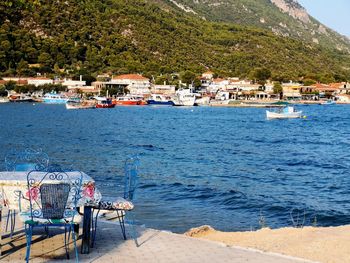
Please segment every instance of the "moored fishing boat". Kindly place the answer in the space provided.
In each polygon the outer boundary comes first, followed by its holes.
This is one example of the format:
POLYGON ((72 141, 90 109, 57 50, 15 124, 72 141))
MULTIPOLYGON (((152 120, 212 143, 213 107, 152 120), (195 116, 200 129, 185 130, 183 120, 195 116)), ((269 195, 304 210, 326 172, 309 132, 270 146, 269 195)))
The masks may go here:
POLYGON ((128 95, 124 96, 119 96, 114 99, 113 99, 112 103, 116 105, 124 106, 137 105, 145 105, 143 104, 142 103, 142 98, 135 97, 133 96, 128 95))
POLYGON ((266 110, 266 115, 267 119, 282 119, 297 118, 301 118, 302 116, 302 111, 296 111, 294 107, 290 106, 284 108, 274 112, 266 110))
POLYGON ((180 89, 176 91, 175 96, 173 101, 175 106, 194 106, 196 98, 195 92, 194 94, 191 89, 184 89, 180 88, 180 89))
POLYGON ((111 99, 102 97, 98 97, 97 96, 96 101, 97 99, 96 108, 114 108, 115 106, 115 104, 113 104, 111 99))
POLYGON ((4 98, 0 98, 0 103, 5 103, 9 102, 9 99, 2 97, 4 98))
POLYGON ((89 101, 82 101, 78 98, 72 98, 74 99, 69 99, 66 104, 66 109, 92 109, 96 108, 96 103, 89 101))
POLYGON ((328 100, 324 101, 318 104, 323 105, 332 105, 336 104, 336 102, 332 100, 328 100))
POLYGON ((43 98, 43 102, 49 104, 65 104, 68 100, 69 98, 66 96, 65 95, 53 92, 49 93, 46 93, 43 98))
POLYGON ((159 94, 152 94, 150 98, 147 100, 147 104, 152 106, 152 105, 169 106, 174 106, 174 102, 172 101, 170 97, 167 97, 163 95, 159 94))
POLYGON ((10 95, 8 98, 9 101, 12 102, 34 102, 34 100, 31 96, 23 94, 17 94, 15 95, 10 95))

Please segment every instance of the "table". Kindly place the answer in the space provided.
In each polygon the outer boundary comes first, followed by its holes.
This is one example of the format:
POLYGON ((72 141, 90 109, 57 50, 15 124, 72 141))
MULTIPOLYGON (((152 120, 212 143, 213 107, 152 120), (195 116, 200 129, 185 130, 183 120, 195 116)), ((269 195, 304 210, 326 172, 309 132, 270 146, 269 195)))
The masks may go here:
MULTIPOLYGON (((81 251, 82 254, 88 254, 90 247, 90 240, 91 216, 91 206, 98 204, 101 199, 101 195, 99 191, 95 188, 95 181, 89 176, 83 172, 76 171, 66 172, 70 179, 79 178, 82 173, 83 178, 82 183, 82 196, 78 202, 78 207, 84 207, 83 224, 83 233, 81 251)), ((0 172, 0 195, 1 205, 5 206, 9 209, 14 210, 19 210, 19 190, 22 194, 27 193, 28 189, 27 184, 27 176, 28 172, 10 171, 12 172, 0 172)), ((35 176, 42 177, 46 172, 35 172, 31 174, 35 176)), ((0 212, 0 221, 1 219, 1 210, 0 212)), ((1 241, 1 234, 0 239, 1 241)))

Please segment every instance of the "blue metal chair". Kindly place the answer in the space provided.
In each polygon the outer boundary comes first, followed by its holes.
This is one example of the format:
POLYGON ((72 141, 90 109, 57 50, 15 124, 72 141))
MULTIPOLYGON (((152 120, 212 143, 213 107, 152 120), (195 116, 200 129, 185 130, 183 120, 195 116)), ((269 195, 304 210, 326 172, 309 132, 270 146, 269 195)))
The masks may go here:
POLYGON ((91 247, 93 247, 95 242, 97 226, 98 215, 101 210, 115 211, 117 213, 117 217, 119 221, 124 240, 127 240, 125 227, 126 215, 131 219, 127 222, 132 226, 132 236, 137 246, 138 246, 136 235, 136 231, 134 221, 133 214, 128 212, 134 209, 134 206, 132 202, 134 199, 138 181, 138 174, 139 160, 138 156, 127 158, 124 164, 124 193, 123 197, 118 197, 114 199, 102 199, 97 206, 93 206, 93 211, 96 215, 92 217, 92 240, 91 247))
POLYGON ((24 171, 39 170, 44 171, 48 168, 49 162, 49 156, 40 149, 26 148, 24 149, 13 149, 6 155, 5 160, 6 171, 24 171))
MULTIPOLYGON (((6 155, 5 160, 6 171, 26 171, 28 172, 32 170, 38 170, 47 171, 49 164, 49 156, 40 149, 28 148, 23 148, 21 149, 13 149, 6 155)), ((10 237, 12 238, 14 232, 16 221, 16 211, 9 209, 6 224, 6 232, 8 229, 9 223, 10 221, 10 237)))
POLYGON ((71 176, 66 172, 50 172, 30 171, 27 176, 27 184, 28 190, 25 195, 21 194, 19 199, 20 211, 19 215, 25 224, 25 230, 27 242, 26 253, 26 262, 29 262, 32 237, 34 228, 43 228, 46 232, 51 227, 63 227, 65 236, 64 240, 67 259, 69 259, 69 242, 71 232, 75 250, 75 258, 78 263, 78 252, 76 242, 77 238, 74 229, 74 220, 77 213, 77 206, 78 202, 81 197, 82 180, 83 176, 82 173, 75 174, 75 177, 71 176))

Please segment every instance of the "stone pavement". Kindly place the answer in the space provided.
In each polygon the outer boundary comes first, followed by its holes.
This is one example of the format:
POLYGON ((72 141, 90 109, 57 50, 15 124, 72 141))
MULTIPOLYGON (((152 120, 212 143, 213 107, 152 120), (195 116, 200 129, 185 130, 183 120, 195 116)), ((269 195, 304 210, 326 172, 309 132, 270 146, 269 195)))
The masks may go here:
MULTIPOLYGON (((222 263, 226 262, 239 263, 284 263, 311 262, 305 260, 269 253, 265 253, 254 250, 239 248, 232 248, 220 243, 197 239, 178 234, 139 227, 137 228, 138 242, 138 247, 132 239, 124 240, 122 238, 119 224, 100 220, 99 223, 95 247, 91 249, 91 253, 87 255, 80 254, 80 240, 78 241, 80 262, 98 262, 149 263, 209 263, 218 262, 222 263)), ((71 257, 70 261, 65 258, 63 235, 56 235, 50 238, 45 238, 39 235, 34 237, 31 252, 31 262, 74 262, 73 244, 70 245, 71 257)), ((19 230, 12 240, 8 237, 2 240, 2 255, 0 258, 0 262, 24 262, 26 245, 23 230, 19 230)))

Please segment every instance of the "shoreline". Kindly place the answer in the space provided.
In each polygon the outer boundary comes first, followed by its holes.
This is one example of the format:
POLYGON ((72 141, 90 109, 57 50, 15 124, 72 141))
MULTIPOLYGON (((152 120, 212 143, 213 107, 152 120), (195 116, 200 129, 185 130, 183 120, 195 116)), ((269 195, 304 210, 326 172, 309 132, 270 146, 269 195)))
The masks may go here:
POLYGON ((223 243, 228 246, 233 247, 240 247, 259 250, 265 252, 274 253, 320 262, 334 263, 341 262, 350 262, 350 235, 348 234, 350 230, 350 225, 333 227, 313 227, 309 226, 301 228, 286 227, 277 229, 264 228, 256 231, 236 232, 224 232, 216 230, 209 226, 202 226, 197 228, 193 228, 187 231, 184 235, 196 238, 209 240, 223 243))

